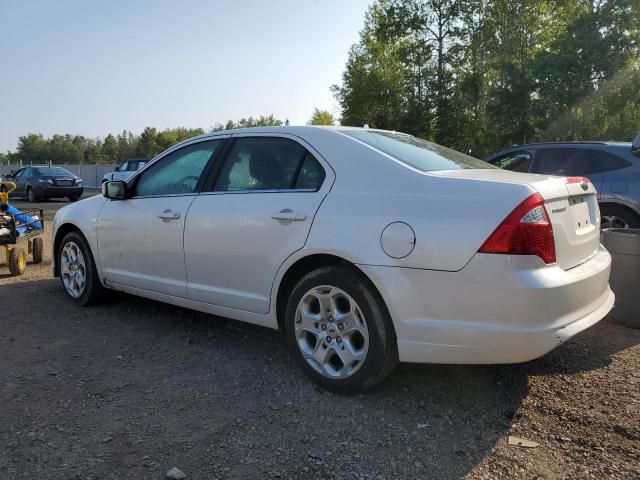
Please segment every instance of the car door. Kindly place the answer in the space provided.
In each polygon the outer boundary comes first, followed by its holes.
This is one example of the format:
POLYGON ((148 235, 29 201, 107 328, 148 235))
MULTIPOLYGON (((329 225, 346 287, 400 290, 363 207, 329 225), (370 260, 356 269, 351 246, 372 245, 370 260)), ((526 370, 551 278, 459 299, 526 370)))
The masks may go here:
POLYGON ((288 256, 303 247, 316 212, 331 187, 334 177, 333 171, 309 146, 289 135, 233 135, 227 154, 214 171, 205 189, 194 201, 189 211, 185 227, 185 259, 189 281, 188 290, 191 299, 220 306, 257 313, 268 313, 272 285, 278 269, 288 256))
POLYGON ((212 140, 196 142, 169 152, 128 182, 127 190, 130 197, 124 200, 108 200, 100 211, 98 227, 98 250, 102 270, 108 283, 179 297, 187 297, 183 244, 184 223, 187 212, 202 184, 207 170, 226 139, 218 137, 212 140))
POLYGON ((29 171, 33 170, 29 167, 25 167, 27 168, 20 169, 14 176, 11 180, 16 184, 16 189, 13 195, 20 196, 26 196, 26 189, 29 171))

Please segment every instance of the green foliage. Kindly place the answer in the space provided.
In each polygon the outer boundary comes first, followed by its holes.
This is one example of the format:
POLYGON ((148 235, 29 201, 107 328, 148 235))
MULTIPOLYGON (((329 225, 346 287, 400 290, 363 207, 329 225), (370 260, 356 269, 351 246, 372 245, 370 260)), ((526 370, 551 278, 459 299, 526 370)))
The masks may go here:
MULTIPOLYGON (((228 120, 226 124, 216 123, 211 129, 211 131, 216 131, 229 130, 237 128, 246 128, 270 126, 281 126, 284 124, 282 120, 275 118, 273 114, 266 116, 262 115, 256 119, 253 117, 243 118, 236 122, 228 120)), ((286 120, 288 126, 288 119, 287 121, 286 120)))
POLYGON ((639 130, 638 117, 640 109, 640 2, 636 0, 547 0, 541 1, 485 0, 378 0, 369 8, 359 42, 351 48, 341 84, 331 87, 341 106, 341 123, 403 130, 481 157, 503 147, 524 142, 565 139, 629 139, 639 130))
POLYGON ((308 125, 335 125, 335 120, 332 114, 326 110, 322 110, 315 108, 311 118, 308 125))
MULTIPOLYGON (((182 127, 160 131, 152 127, 146 127, 139 136, 125 130, 116 136, 109 134, 103 140, 97 139, 88 139, 82 136, 74 135, 54 135, 50 138, 44 138, 42 134, 29 134, 19 138, 17 149, 15 153, 0 154, 0 164, 23 162, 27 163, 42 164, 51 161, 58 164, 75 163, 117 163, 136 156, 152 157, 174 145, 185 140, 205 133, 202 128, 191 129, 182 127)), ((226 126, 215 127, 211 130, 230 128, 238 128, 260 126, 278 126, 284 124, 272 115, 255 118, 242 119, 236 123, 229 121, 226 126)))

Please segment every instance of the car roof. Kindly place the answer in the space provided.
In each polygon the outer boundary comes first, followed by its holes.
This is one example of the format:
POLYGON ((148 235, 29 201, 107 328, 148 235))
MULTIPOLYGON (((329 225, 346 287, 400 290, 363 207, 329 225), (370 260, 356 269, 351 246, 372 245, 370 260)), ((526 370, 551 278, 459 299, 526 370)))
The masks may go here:
POLYGON ((191 141, 197 138, 209 138, 221 135, 243 134, 250 133, 278 133, 301 134, 306 131, 311 131, 320 129, 324 130, 343 131, 350 131, 354 130, 386 132, 407 135, 409 135, 403 132, 383 130, 364 127, 346 126, 325 126, 305 125, 303 126, 269 126, 261 127, 239 128, 209 132, 205 134, 185 140, 185 142, 191 141))
POLYGON ((599 145, 605 147, 611 147, 617 150, 620 149, 630 150, 633 142, 613 141, 563 141, 561 142, 543 142, 523 144, 502 149, 485 158, 486 161, 494 160, 493 159, 504 154, 526 149, 528 148, 549 147, 577 147, 599 145))
POLYGON ((521 148, 535 146, 539 146, 572 145, 572 146, 579 145, 615 145, 628 146, 630 147, 632 142, 616 141, 561 141, 557 142, 541 142, 525 144, 516 146, 510 148, 521 148))

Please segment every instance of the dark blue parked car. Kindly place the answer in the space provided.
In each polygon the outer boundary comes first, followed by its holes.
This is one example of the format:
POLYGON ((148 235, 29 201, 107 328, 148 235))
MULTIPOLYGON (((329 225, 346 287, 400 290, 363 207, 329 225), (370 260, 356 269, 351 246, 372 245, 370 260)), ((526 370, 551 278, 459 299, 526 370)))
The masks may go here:
POLYGON ((486 161, 501 168, 514 171, 547 174, 563 176, 583 176, 589 178, 598 191, 602 228, 640 228, 640 133, 634 142, 573 142, 528 144, 503 150, 488 157, 486 161))

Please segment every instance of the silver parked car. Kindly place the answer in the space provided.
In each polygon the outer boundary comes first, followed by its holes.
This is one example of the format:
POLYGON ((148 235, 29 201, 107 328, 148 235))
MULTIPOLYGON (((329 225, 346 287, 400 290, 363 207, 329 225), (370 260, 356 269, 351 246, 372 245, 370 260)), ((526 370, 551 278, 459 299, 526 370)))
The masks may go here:
POLYGON ((510 172, 438 145, 398 132, 351 128, 269 127, 218 132, 185 141, 156 157, 126 181, 109 181, 103 185, 103 194, 60 209, 54 219, 53 244, 54 271, 68 297, 82 306, 98 299, 104 287, 284 331, 301 368, 315 383, 335 391, 359 391, 377 384, 391 372, 398 361, 477 364, 523 362, 539 357, 603 318, 613 306, 614 295, 609 287, 610 255, 599 242, 600 215, 594 186, 586 179, 510 172))
POLYGON ((103 176, 102 183, 113 180, 126 180, 135 172, 142 168, 150 159, 148 158, 131 158, 117 166, 116 167, 114 172, 109 172, 103 176))

